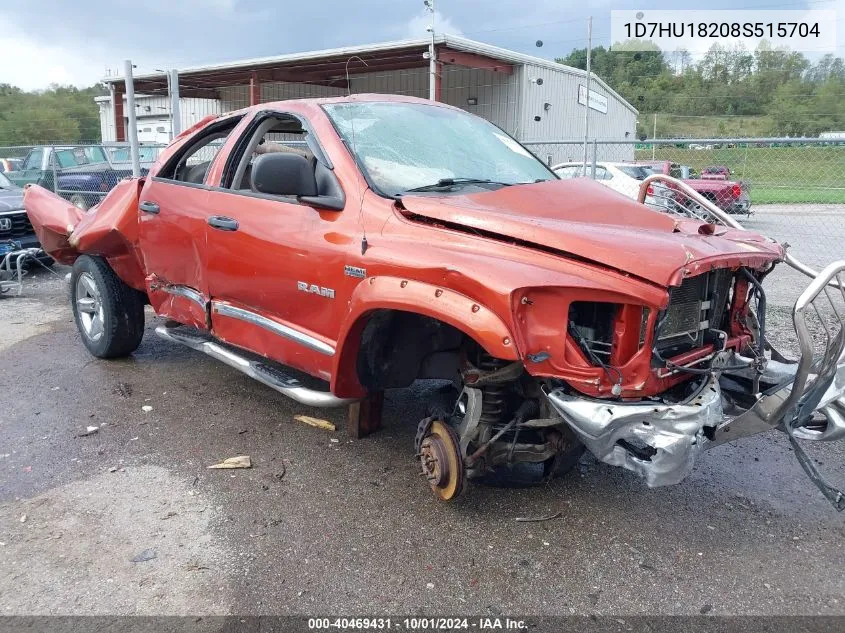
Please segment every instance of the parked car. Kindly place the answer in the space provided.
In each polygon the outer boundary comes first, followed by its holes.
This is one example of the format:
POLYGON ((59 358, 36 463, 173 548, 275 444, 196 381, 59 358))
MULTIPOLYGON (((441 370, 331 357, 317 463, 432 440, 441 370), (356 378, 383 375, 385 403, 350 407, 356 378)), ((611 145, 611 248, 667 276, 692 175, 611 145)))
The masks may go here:
POLYGON ((23 163, 23 159, 13 158, 0 158, 0 173, 4 173, 19 170, 23 163))
MULTIPOLYGON (((480 480, 510 468, 536 467, 543 478, 572 469, 586 446, 601 461, 635 471, 653 486, 680 482, 702 450, 764 429, 782 428, 792 436, 822 439, 845 436, 845 339, 828 337, 824 361, 813 365, 809 344, 799 366, 769 360, 761 282, 786 256, 781 244, 753 232, 655 212, 587 178, 561 180, 529 151, 489 122, 457 108, 412 97, 356 94, 350 97, 281 101, 204 119, 165 149, 148 178, 123 180, 94 211, 84 214, 41 186, 27 188, 24 202, 45 248, 71 268, 71 303, 82 344, 99 359, 127 356, 142 342, 147 301, 162 320, 156 331, 161 337, 208 354, 307 406, 347 406, 353 436, 377 429, 383 392, 422 379, 444 379, 459 387, 445 405, 434 403, 417 427, 413 451, 427 484, 443 501, 457 498, 467 480, 480 480), (293 136, 304 139, 306 150, 272 140, 293 136), (310 384, 293 376, 287 366, 311 376, 310 384)), ((811 284, 801 300, 809 303, 832 276, 845 269, 843 261, 811 284)))
MULTIPOLYGON (((131 169, 131 149, 127 146, 113 146, 107 145, 106 148, 109 154, 109 160, 115 168, 122 168, 131 169)), ((163 147, 157 146, 149 146, 141 145, 139 148, 139 161, 142 168, 148 169, 153 165, 161 151, 163 147)))
POLYGON ((0 262, 7 252, 21 248, 35 248, 39 247, 38 239, 26 213, 23 200, 23 189, 13 184, 4 174, 0 174, 0 262))
POLYGON ((30 150, 19 171, 6 173, 10 180, 21 187, 27 184, 38 184, 57 192, 63 197, 82 210, 86 210, 100 201, 104 195, 122 179, 132 175, 131 168, 116 168, 110 162, 105 148, 101 145, 70 145, 66 146, 36 146, 30 150))
MULTIPOLYGON (((646 166, 628 163, 597 162, 595 168, 595 181, 633 199, 638 199, 640 182, 653 172, 646 166)), ((672 198, 672 194, 668 187, 659 183, 648 186, 645 202, 648 206, 659 208, 667 208, 672 198)), ((584 163, 562 163, 552 167, 553 171, 562 179, 576 178, 584 175, 584 163)), ((592 164, 587 164, 586 176, 593 177, 593 172, 592 164)))
POLYGON ((721 209, 731 214, 751 215, 751 202, 747 185, 745 183, 717 178, 713 179, 684 177, 692 174, 692 170, 688 167, 668 161, 638 161, 638 164, 650 166, 655 173, 661 173, 681 180, 721 209))
POLYGON ((731 171, 727 166, 713 165, 714 166, 709 166, 702 169, 700 177, 702 179, 712 179, 731 180, 731 171))

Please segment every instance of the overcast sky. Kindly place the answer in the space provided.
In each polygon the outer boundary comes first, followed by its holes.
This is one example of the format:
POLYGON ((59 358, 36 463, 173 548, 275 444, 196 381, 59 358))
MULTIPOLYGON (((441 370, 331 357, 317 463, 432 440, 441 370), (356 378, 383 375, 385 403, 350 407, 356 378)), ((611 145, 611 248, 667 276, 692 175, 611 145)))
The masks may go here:
MULTIPOLYGON (((275 0, 74 0, 27 0, 3 4, 0 25, 0 48, 4 53, 0 68, 0 81, 29 89, 42 88, 53 82, 89 86, 108 73, 122 68, 123 60, 130 57, 142 73, 152 70, 423 36, 428 20, 421 0, 275 0)), ((586 46, 586 16, 594 16, 594 42, 609 45, 611 9, 641 9, 642 1, 617 0, 582 3, 571 0, 437 0, 437 31, 457 34, 507 48, 548 58, 563 56, 573 48, 586 46), (534 45, 539 38, 544 43, 541 49, 534 45)), ((845 53, 845 0, 747 0, 741 5, 734 0, 708 0, 707 8, 838 9, 839 56, 845 53)), ((699 1, 683 0, 684 8, 675 0, 651 0, 649 9, 705 8, 699 1)))

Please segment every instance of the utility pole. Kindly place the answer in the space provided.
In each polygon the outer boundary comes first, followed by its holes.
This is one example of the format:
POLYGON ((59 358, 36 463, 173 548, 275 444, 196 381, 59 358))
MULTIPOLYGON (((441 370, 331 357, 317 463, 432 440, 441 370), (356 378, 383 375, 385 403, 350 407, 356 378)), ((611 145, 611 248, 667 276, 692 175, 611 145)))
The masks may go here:
POLYGON ((429 71, 430 75, 429 82, 429 99, 435 102, 436 98, 437 68, 435 53, 435 22, 434 24, 435 17, 434 0, 424 0, 424 4, 431 15, 431 20, 427 29, 430 35, 429 52, 429 71))
POLYGON ((586 84, 585 107, 585 120, 584 149, 583 164, 584 176, 587 175, 589 133, 590 100, 591 54, 592 20, 592 16, 589 16, 587 24, 587 46, 586 69, 586 84))

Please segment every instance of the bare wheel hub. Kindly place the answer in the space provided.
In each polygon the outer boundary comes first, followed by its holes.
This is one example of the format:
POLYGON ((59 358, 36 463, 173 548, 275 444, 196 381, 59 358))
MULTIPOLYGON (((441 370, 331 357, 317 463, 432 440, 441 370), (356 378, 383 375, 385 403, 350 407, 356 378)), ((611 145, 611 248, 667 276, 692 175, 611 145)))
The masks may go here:
POLYGON ((431 422, 428 431, 421 441, 419 453, 422 471, 422 475, 426 478, 433 491, 444 501, 448 501, 460 495, 463 488, 464 476, 464 467, 458 437, 452 429, 443 422, 435 420, 431 422))

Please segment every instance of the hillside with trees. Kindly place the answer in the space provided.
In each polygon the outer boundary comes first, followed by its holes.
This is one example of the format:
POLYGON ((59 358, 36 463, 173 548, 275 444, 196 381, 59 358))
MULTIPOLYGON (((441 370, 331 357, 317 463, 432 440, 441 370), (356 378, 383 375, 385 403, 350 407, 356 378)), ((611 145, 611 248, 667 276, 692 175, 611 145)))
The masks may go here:
MULTIPOLYGON (((788 136, 815 136, 824 131, 845 130, 845 62, 829 53, 812 64, 802 53, 773 49, 764 43, 755 51, 749 52, 741 48, 729 49, 717 44, 699 61, 693 62, 688 54, 665 54, 657 50, 636 52, 624 49, 597 47, 591 52, 591 69, 640 111, 638 135, 652 136, 653 116, 657 112, 657 137, 788 136)), ((584 69, 586 65, 586 49, 576 49, 556 62, 584 69)))
POLYGON ((26 92, 14 86, 0 83, 0 145, 20 145, 59 142, 99 141, 100 135, 99 110, 93 99, 108 92, 101 85, 80 89, 75 87, 53 85, 42 91, 26 92))

